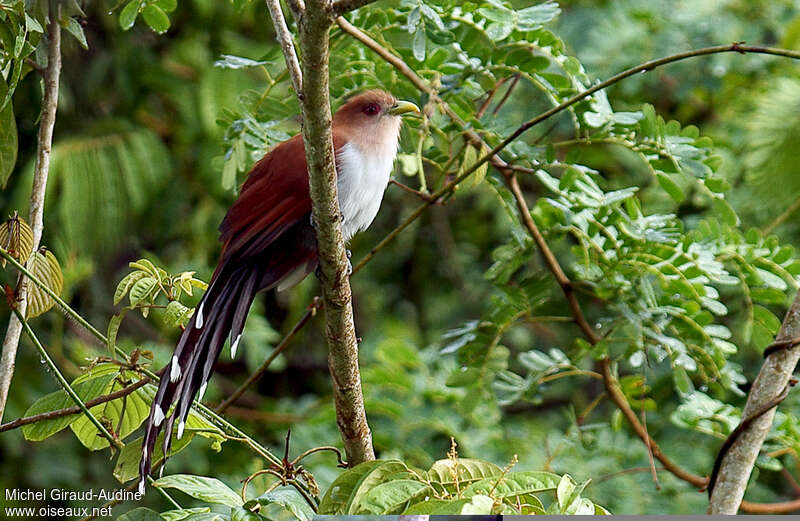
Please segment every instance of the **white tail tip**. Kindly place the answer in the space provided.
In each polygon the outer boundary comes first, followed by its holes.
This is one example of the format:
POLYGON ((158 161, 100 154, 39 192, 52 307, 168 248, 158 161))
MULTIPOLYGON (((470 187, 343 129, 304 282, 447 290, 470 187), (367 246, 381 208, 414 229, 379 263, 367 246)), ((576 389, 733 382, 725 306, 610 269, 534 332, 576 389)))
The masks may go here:
POLYGON ((160 426, 163 421, 166 418, 162 409, 159 405, 156 405, 153 417, 153 423, 156 427, 160 426))
POLYGON ((145 493, 145 478, 143 478, 139 481, 138 488, 138 492, 143 496, 145 493))
POLYGON ((181 370, 177 356, 178 355, 173 355, 172 360, 170 374, 170 381, 173 383, 177 382, 181 376, 181 370))
POLYGON ((204 321, 203 314, 203 308, 204 302, 201 302, 197 309, 196 314, 196 320, 195 327, 198 329, 202 329, 204 321))
POLYGON ((241 338, 241 334, 239 334, 234 341, 231 346, 231 358, 235 358, 236 352, 241 338))
POLYGON ((182 437, 184 433, 185 423, 184 421, 181 421, 178 426, 177 433, 177 438, 179 441, 182 437))
POLYGON ((207 388, 207 382, 206 382, 201 385, 201 386, 198 393, 198 401, 201 401, 205 392, 207 388))

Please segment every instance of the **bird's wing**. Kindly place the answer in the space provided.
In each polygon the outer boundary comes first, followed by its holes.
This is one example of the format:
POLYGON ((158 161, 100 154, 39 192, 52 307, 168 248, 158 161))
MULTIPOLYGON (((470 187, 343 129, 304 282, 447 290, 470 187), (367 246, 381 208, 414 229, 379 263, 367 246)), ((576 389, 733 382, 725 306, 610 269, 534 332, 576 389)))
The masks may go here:
POLYGON ((220 239, 223 243, 222 261, 250 259, 263 251, 282 234, 302 220, 308 220, 311 210, 306 159, 301 134, 280 144, 254 166, 242 188, 240 195, 226 215, 220 226, 220 239))

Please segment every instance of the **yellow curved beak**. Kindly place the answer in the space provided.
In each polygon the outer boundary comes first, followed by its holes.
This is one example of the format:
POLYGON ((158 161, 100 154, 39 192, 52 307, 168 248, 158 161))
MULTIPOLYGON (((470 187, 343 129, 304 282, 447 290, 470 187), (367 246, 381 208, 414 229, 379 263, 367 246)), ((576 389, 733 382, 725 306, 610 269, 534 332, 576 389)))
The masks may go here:
POLYGON ((417 105, 411 102, 407 101, 400 100, 395 103, 388 111, 390 115, 398 116, 409 113, 414 113, 419 114, 420 110, 417 105))

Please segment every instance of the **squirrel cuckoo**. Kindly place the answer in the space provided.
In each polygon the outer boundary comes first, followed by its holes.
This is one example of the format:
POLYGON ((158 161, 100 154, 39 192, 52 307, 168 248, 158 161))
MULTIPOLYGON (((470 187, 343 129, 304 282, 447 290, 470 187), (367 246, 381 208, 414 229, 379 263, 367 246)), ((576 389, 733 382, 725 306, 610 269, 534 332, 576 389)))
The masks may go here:
MULTIPOLYGON (((311 213, 308 173, 302 135, 297 135, 275 147, 252 168, 238 198, 227 213, 220 226, 220 239, 223 244, 219 262, 206 291, 177 343, 172 359, 164 371, 147 420, 141 461, 139 491, 144 493, 144 481, 151 468, 151 458, 158 433, 166 426, 163 445, 165 457, 169 451, 174 420, 178 418, 177 439, 182 437, 187 416, 195 395, 202 396, 226 338, 230 338, 231 356, 235 355, 247 314, 257 292, 273 288, 283 290, 296 284, 317 267, 317 248, 311 213)), ((372 90, 353 97, 335 112, 332 123, 336 162, 338 198, 342 217, 342 229, 345 241, 369 226, 377 214, 396 157, 402 114, 420 111, 413 103, 398 100, 383 90, 372 90)))

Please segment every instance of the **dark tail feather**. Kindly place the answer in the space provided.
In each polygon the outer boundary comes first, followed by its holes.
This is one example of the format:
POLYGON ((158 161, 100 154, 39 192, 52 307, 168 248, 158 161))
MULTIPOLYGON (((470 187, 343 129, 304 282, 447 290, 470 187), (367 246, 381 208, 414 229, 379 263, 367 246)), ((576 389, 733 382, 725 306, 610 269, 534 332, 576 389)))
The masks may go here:
POLYGON ((258 289, 257 282, 261 276, 259 267, 248 267, 230 271, 222 268, 216 273, 177 345, 173 356, 161 378, 158 390, 152 404, 143 442, 143 453, 140 465, 140 477, 139 490, 143 492, 145 478, 150 472, 152 455, 157 437, 166 422, 163 447, 164 457, 168 454, 171 442, 174 418, 179 418, 178 438, 182 437, 185 422, 192 402, 199 389, 204 391, 214 365, 222 349, 226 336, 231 333, 232 348, 238 343, 247 313, 258 289), (174 410, 170 415, 169 408, 176 401, 174 410))

